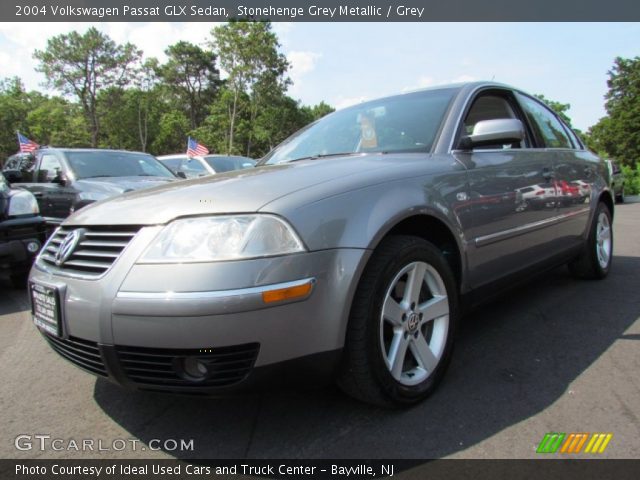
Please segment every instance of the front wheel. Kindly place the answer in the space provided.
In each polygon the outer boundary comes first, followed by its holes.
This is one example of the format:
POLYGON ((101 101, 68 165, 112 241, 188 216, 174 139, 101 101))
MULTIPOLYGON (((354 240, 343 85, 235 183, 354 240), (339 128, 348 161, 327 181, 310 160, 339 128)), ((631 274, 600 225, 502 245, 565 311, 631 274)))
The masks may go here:
POLYGON ((583 253, 576 259, 568 264, 569 269, 572 275, 579 278, 588 279, 601 279, 606 277, 610 270, 613 253, 613 236, 611 212, 604 202, 600 202, 596 210, 590 229, 583 253))
POLYGON ((450 266, 439 249, 421 238, 409 236, 394 236, 384 240, 374 253, 361 279, 353 302, 346 341, 344 361, 339 381, 340 386, 349 394, 366 402, 384 406, 412 404, 421 400, 434 391, 445 371, 451 356, 458 317, 458 304, 456 282, 450 266))

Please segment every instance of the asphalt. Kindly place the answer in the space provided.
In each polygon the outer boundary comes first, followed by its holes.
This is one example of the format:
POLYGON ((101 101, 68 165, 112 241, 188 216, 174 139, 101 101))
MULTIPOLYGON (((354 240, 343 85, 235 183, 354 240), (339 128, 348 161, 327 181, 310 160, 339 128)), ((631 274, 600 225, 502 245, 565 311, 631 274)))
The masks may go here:
POLYGON ((614 434, 602 458, 640 458, 640 246, 640 202, 617 206, 614 224, 615 255, 610 276, 605 281, 575 281, 563 267, 544 274, 468 316, 463 321, 453 361, 441 388, 428 400, 408 410, 390 411, 359 404, 334 388, 305 391, 286 391, 223 399, 192 398, 126 391, 77 369, 52 352, 31 322, 26 291, 12 290, 7 278, 0 278, 0 458, 418 458, 536 458, 535 449, 547 432, 598 432, 614 434), (28 451, 15 448, 16 436, 41 434, 60 439, 62 450, 40 449, 37 440, 28 451), (193 441, 193 451, 174 451, 172 442, 159 450, 150 450, 154 439, 193 441), (70 440, 81 443, 83 439, 94 440, 95 449, 77 453, 70 440), (135 451, 129 446, 120 452, 121 440, 139 440, 135 451), (96 451, 99 440, 107 451, 96 451))

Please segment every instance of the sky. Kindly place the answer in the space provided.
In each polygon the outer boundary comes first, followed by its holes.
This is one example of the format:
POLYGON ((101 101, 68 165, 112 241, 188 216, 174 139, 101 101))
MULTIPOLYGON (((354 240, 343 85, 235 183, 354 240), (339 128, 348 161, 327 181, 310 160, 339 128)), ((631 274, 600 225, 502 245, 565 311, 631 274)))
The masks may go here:
MULTIPOLYGON (((575 127, 585 130, 605 115, 603 98, 607 91, 607 74, 617 56, 631 58, 640 55, 640 23, 321 23, 273 23, 283 51, 291 63, 289 75, 293 82, 288 94, 306 104, 315 104, 324 101, 338 108, 381 96, 447 83, 480 80, 493 80, 512 85, 534 94, 542 94, 549 99, 570 104, 569 114, 575 127)), ((43 49, 49 37, 74 30, 84 32, 92 23, 0 23, 0 77, 20 76, 28 89, 46 90, 44 77, 35 71, 34 49, 43 49)), ((166 47, 182 39, 204 46, 210 38, 211 23, 158 23, 98 23, 92 24, 119 43, 130 42, 143 50, 145 58, 153 56, 163 60, 166 47)))

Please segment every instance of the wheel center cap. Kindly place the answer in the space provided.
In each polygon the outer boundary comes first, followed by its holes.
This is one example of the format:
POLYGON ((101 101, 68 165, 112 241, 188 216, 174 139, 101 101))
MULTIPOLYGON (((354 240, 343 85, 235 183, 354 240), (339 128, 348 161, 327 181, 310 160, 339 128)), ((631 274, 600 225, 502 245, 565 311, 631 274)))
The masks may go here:
POLYGON ((417 327, 419 323, 419 316, 416 312, 411 312, 408 317, 407 322, 407 327, 408 331, 413 332, 417 327))

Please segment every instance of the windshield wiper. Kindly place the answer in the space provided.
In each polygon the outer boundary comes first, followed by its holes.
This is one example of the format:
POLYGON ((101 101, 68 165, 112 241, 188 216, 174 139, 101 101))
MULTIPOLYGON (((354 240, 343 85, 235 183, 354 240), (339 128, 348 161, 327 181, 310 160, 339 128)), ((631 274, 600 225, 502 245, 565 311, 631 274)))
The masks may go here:
POLYGON ((287 162, 281 162, 284 163, 290 163, 305 160, 312 160, 325 158, 339 156, 352 156, 361 155, 365 152, 341 152, 343 153, 320 154, 313 155, 290 160, 287 162))

